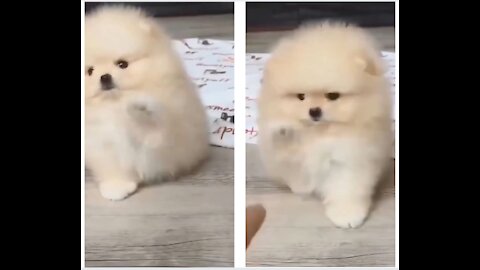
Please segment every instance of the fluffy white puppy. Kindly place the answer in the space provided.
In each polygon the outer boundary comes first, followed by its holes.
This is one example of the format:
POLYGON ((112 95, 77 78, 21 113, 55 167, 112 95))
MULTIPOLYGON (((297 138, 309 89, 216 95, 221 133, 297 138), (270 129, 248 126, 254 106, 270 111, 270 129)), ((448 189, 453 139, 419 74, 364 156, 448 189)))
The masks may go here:
POLYGON ((259 145, 264 163, 270 176, 287 184, 295 194, 319 194, 323 199, 327 215, 334 224, 342 228, 357 227, 363 223, 369 212, 374 189, 390 157, 392 141, 389 84, 384 74, 384 68, 380 53, 372 38, 360 28, 336 23, 324 23, 302 28, 280 42, 266 65, 261 93, 259 99, 259 145))
POLYGON ((101 194, 107 199, 116 200, 123 199, 136 190, 139 183, 174 176, 190 170, 206 158, 209 147, 209 137, 206 114, 195 87, 187 75, 179 58, 172 47, 170 39, 155 21, 136 8, 118 7, 103 7, 87 15, 85 30, 85 76, 86 92, 85 101, 86 163, 99 184, 101 194))

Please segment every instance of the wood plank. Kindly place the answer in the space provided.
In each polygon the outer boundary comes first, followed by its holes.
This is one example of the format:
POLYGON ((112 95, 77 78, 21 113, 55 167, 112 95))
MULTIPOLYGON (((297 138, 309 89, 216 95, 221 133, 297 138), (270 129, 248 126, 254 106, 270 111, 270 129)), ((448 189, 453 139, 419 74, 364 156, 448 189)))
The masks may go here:
POLYGON ((212 147, 212 158, 194 174, 175 181, 144 187, 131 197, 119 202, 111 202, 101 197, 92 176, 88 177, 86 185, 86 266, 91 267, 114 266, 180 266, 188 267, 213 266, 233 267, 233 150, 219 147, 212 147))

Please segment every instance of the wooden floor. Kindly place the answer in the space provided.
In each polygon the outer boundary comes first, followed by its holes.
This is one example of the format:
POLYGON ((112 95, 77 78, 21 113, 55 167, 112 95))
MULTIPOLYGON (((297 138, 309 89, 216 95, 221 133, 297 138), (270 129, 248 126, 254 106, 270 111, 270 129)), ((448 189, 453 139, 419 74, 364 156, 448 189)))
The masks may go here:
MULTIPOLYGON (((366 266, 395 266, 395 213, 394 162, 392 159, 392 169, 380 186, 378 196, 375 207, 369 219, 361 228, 353 230, 343 230, 335 228, 326 217, 321 203, 314 198, 302 198, 291 193, 289 189, 267 179, 258 156, 257 146, 248 144, 247 149, 247 204, 261 203, 265 206, 267 213, 265 223, 251 243, 247 255, 247 266, 288 266, 292 267, 311 266, 361 267, 366 266)), ((289 32, 279 32, 247 33, 247 52, 254 53, 266 53, 278 39, 289 32)), ((394 27, 368 29, 382 45, 383 50, 394 51, 394 27)))
POLYGON ((212 147, 212 158, 196 173, 176 181, 143 188, 135 194, 123 201, 115 202, 109 201, 100 196, 96 183, 88 175, 86 185, 86 266, 198 266, 233 266, 233 150, 219 147, 212 147))
MULTIPOLYGON (((117 266, 121 267, 148 266, 174 266, 193 267, 210 266, 233 267, 233 225, 234 218, 233 205, 233 176, 234 150, 212 146, 213 153, 210 160, 194 174, 183 178, 178 181, 143 188, 126 200, 118 202, 108 201, 102 198, 91 176, 87 176, 86 187, 86 267, 117 266)), ((233 40, 233 15, 217 15, 213 16, 180 17, 160 19, 173 38, 177 39, 195 37, 233 40)))

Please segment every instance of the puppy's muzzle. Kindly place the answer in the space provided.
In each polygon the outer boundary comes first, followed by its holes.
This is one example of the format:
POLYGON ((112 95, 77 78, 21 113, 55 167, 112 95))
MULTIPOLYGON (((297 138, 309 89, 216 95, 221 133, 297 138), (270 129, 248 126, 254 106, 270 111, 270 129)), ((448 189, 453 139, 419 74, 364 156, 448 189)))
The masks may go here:
POLYGON ((111 75, 109 74, 105 74, 100 77, 101 89, 105 91, 107 91, 113 89, 114 87, 113 79, 111 75))
POLYGON ((312 108, 309 110, 309 114, 312 120, 315 121, 319 121, 322 115, 322 110, 318 107, 314 107, 316 108, 312 108))

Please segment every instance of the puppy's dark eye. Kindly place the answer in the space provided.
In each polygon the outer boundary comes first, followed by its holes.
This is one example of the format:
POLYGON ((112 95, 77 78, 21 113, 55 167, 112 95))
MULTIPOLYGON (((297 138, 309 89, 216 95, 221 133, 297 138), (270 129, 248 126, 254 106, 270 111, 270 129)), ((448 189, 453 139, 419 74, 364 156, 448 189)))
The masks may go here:
POLYGON ((90 67, 87 69, 87 73, 90 77, 92 74, 94 69, 92 68, 94 67, 90 67))
POLYGON ((305 98, 305 94, 297 94, 297 98, 300 100, 304 100, 305 98))
POLYGON ((331 93, 326 93, 325 95, 327 99, 332 101, 336 100, 341 97, 340 93, 336 92, 329 92, 331 93))
POLYGON ((119 60, 115 63, 119 68, 124 69, 128 67, 128 62, 124 60, 119 60))

